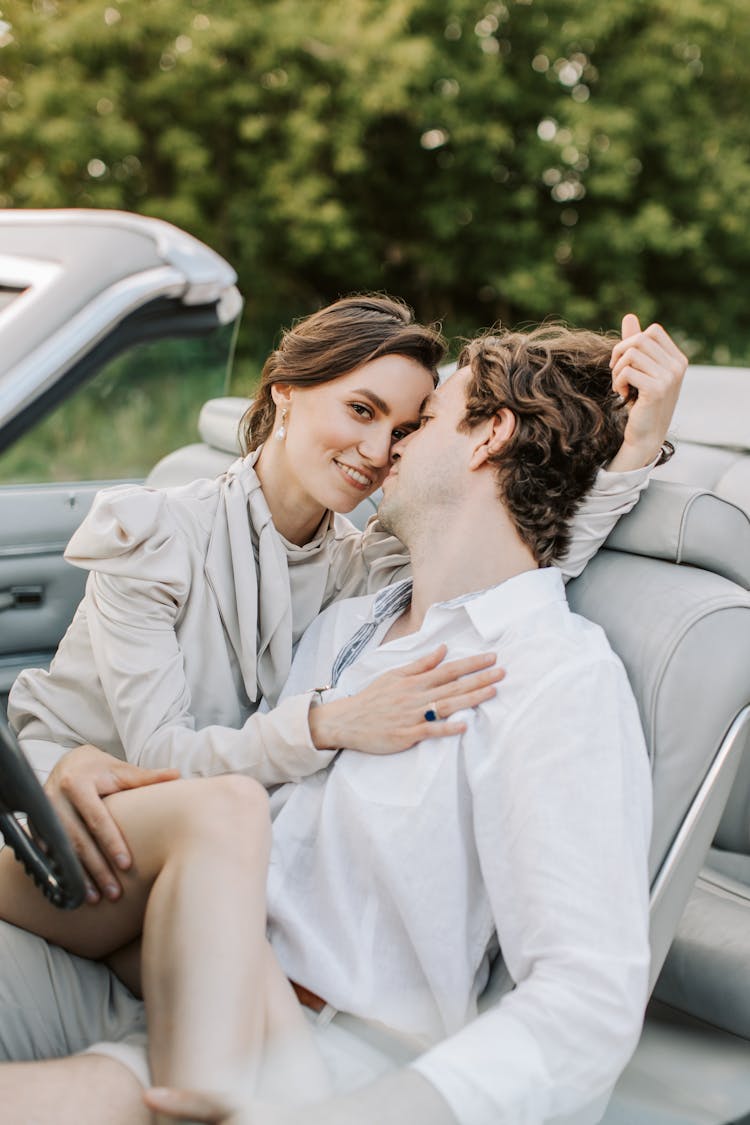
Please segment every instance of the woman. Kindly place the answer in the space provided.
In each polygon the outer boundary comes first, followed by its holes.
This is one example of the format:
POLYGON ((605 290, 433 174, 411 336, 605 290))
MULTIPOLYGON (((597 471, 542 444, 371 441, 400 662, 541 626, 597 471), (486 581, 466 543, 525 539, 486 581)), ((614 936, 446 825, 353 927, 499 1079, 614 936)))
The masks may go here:
MULTIPOLYGON (((391 444, 415 425, 420 405, 434 385, 444 343, 436 330, 414 324, 410 310, 390 297, 368 296, 341 299, 288 330, 264 366, 259 393, 243 424, 244 443, 250 452, 219 479, 162 491, 130 486, 102 492, 68 546, 67 559, 90 571, 86 594, 48 672, 33 669, 20 675, 10 695, 9 717, 39 774, 45 775, 66 749, 91 743, 114 756, 161 772, 128 776, 128 786, 175 776, 164 769, 178 769, 184 777, 244 771, 266 785, 299 778, 328 764, 331 749, 343 742, 362 751, 404 749, 426 735, 425 708, 436 701, 440 720, 479 698, 502 675, 482 659, 443 669, 442 651, 369 699, 322 703, 313 713, 316 733, 309 728, 310 695, 289 700, 267 714, 257 710, 261 696, 273 707, 288 674, 294 645, 313 618, 334 599, 378 589, 399 578, 408 561, 402 546, 374 525, 363 535, 342 517, 379 486, 389 466, 391 444)), ((84 828, 102 821, 102 803, 90 793, 62 816, 95 883, 112 899, 120 892, 114 871, 130 862, 121 833, 84 828), (97 833, 114 862, 108 864, 96 843, 97 833)), ((581 569, 619 516, 633 504, 646 478, 643 472, 630 481, 610 477, 580 511, 566 565, 568 575, 581 569)), ((97 767, 87 750, 82 771, 85 780, 97 767)), ((430 735, 452 734, 456 727, 431 724, 430 735)))

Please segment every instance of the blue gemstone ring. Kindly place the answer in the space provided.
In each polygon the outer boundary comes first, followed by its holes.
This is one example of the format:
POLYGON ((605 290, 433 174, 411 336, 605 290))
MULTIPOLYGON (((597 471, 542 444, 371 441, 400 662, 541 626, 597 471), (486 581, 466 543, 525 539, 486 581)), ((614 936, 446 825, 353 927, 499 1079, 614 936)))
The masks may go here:
POLYGON ((424 715, 425 720, 429 722, 437 721, 439 718, 437 711, 437 704, 433 702, 429 704, 428 708, 425 710, 424 715))

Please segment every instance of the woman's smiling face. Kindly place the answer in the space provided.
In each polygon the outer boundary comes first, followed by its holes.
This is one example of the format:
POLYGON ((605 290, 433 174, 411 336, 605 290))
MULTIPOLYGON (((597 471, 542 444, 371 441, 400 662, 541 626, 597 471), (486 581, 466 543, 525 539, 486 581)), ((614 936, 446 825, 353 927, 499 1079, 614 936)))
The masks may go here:
POLYGON ((375 359, 332 381, 307 388, 278 384, 273 387, 273 397, 278 410, 286 409, 284 454, 291 487, 304 493, 318 505, 340 512, 348 512, 379 487, 390 468, 392 445, 416 427, 421 404, 433 389, 432 374, 416 361, 397 355, 389 355, 375 359))

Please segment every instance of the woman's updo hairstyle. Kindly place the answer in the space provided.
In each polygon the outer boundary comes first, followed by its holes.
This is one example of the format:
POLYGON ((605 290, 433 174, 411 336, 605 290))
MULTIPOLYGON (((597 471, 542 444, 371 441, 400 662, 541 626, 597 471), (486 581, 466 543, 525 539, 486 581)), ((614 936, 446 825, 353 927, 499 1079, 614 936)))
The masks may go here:
POLYGON ((270 389, 276 382, 298 387, 308 387, 332 381, 371 361, 387 355, 395 355, 414 360, 430 372, 436 386, 438 366, 445 354, 445 343, 437 326, 424 326, 415 322, 412 310, 400 300, 385 295, 364 295, 343 298, 300 320, 283 333, 279 346, 269 356, 264 365, 256 397, 240 422, 240 437, 244 455, 268 439, 273 427, 276 409, 270 389))

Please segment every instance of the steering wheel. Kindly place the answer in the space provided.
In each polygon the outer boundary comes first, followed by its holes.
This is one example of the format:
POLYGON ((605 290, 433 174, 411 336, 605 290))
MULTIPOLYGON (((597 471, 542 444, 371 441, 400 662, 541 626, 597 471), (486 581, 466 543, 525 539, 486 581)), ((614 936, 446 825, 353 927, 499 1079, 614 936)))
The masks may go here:
POLYGON ((75 909, 84 900, 85 884, 82 867, 48 798, 32 770, 7 722, 0 715, 0 832, 29 875, 53 904, 64 909, 75 909), (18 818, 20 812, 28 817, 30 832, 18 818))

